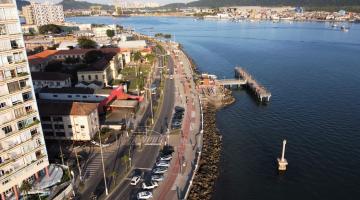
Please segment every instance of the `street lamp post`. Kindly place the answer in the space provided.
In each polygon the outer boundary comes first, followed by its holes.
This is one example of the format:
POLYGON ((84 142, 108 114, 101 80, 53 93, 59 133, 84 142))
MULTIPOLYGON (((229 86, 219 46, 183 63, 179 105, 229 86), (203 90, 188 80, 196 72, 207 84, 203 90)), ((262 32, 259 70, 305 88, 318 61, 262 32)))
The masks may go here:
POLYGON ((106 175, 103 156, 102 144, 101 140, 100 131, 98 132, 100 144, 100 149, 102 164, 103 171, 104 181, 106 196, 109 194, 108 191, 107 184, 106 175))

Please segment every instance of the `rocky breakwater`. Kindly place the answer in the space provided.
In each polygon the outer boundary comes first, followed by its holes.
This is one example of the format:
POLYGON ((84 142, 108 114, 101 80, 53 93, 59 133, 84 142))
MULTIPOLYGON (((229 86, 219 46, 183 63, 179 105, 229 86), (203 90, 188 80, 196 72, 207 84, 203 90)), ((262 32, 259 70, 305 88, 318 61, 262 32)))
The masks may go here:
POLYGON ((214 185, 219 173, 219 166, 221 150, 222 145, 220 132, 218 130, 216 126, 216 121, 215 117, 216 113, 216 109, 213 105, 208 105, 204 110, 204 124, 203 143, 201 159, 200 161, 198 170, 196 174, 189 194, 188 199, 193 200, 206 200, 211 199, 214 188, 214 185))

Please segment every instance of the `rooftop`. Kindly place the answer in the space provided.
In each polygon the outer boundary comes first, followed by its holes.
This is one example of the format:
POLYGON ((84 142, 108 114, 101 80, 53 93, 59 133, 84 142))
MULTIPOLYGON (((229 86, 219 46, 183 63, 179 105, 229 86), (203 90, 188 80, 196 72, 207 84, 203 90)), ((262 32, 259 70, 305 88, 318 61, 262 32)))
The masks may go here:
POLYGON ((114 100, 110 105, 111 107, 126 108, 133 108, 137 106, 138 105, 138 101, 136 100, 114 100))
POLYGON ((48 80, 61 81, 66 80, 70 78, 70 75, 68 74, 56 72, 32 72, 31 75, 32 79, 35 80, 48 80))
POLYGON ((73 102, 64 102, 44 101, 38 101, 38 104, 40 115, 46 116, 57 115, 63 115, 61 116, 68 115, 88 115, 98 108, 98 104, 97 103, 93 103, 73 102))
POLYGON ((41 93, 54 93, 71 94, 103 94, 108 95, 111 93, 112 89, 97 89, 81 87, 65 87, 61 88, 43 88, 38 92, 41 93))

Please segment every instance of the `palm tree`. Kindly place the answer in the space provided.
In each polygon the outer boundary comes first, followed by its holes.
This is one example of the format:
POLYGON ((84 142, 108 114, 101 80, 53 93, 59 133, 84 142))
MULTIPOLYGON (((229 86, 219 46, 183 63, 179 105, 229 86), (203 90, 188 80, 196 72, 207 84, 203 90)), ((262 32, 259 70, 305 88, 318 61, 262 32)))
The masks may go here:
POLYGON ((114 181, 115 186, 116 184, 116 178, 118 174, 116 171, 113 171, 111 174, 112 177, 114 181))
POLYGON ((25 199, 27 199, 28 193, 32 188, 31 184, 26 180, 24 180, 20 188, 20 191, 25 193, 25 199))
POLYGON ((128 170, 128 166, 129 156, 128 155, 124 155, 121 159, 126 166, 126 172, 128 170))

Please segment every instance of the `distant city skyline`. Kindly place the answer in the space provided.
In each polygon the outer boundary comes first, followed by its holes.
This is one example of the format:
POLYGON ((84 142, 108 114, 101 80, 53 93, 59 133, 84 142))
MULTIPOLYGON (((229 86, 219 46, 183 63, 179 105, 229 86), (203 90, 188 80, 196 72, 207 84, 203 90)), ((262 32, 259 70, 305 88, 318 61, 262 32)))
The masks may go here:
MULTIPOLYGON (((134 0, 136 1, 130 0, 122 0, 125 2, 139 2, 148 3, 153 2, 161 4, 159 5, 164 5, 172 3, 185 3, 190 2, 195 0, 134 0)), ((85 1, 93 3, 108 4, 112 4, 113 2, 113 0, 75 0, 78 1, 85 1)), ((62 1, 63 0, 35 0, 35 2, 49 2, 58 3, 62 1)))

